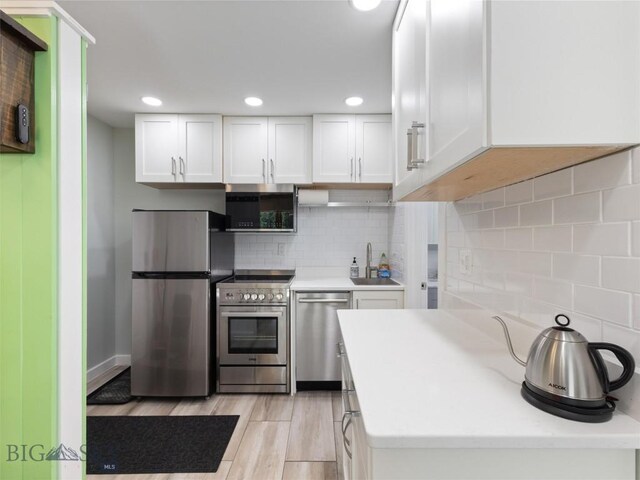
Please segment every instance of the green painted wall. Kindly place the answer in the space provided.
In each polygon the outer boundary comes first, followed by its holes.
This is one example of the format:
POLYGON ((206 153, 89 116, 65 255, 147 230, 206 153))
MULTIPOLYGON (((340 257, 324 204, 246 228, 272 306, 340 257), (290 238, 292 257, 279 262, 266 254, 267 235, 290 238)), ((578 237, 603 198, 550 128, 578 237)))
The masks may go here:
MULTIPOLYGON (((36 54, 35 100, 36 104, 36 154, 0 154, 0 480, 56 478, 57 462, 35 461, 28 458, 30 446, 35 458, 47 452, 57 441, 57 209, 57 62, 57 19, 53 17, 17 17, 20 22, 49 44, 49 51, 36 54), (26 445, 26 461, 10 461, 8 444, 26 445)), ((24 452, 20 447, 18 453, 21 459, 24 452)))

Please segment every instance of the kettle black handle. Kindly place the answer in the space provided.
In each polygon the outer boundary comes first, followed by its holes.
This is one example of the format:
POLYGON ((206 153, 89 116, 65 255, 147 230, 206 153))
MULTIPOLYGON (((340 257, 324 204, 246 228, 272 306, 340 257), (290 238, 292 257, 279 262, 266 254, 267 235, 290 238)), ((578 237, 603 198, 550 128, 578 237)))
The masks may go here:
POLYGON ((623 372, 616 380, 610 381, 609 386, 610 391, 616 390, 622 387, 630 381, 634 374, 635 364, 634 358, 629 351, 615 344, 599 342, 588 343, 589 348, 595 350, 606 350, 612 352, 620 362, 623 368, 623 372))

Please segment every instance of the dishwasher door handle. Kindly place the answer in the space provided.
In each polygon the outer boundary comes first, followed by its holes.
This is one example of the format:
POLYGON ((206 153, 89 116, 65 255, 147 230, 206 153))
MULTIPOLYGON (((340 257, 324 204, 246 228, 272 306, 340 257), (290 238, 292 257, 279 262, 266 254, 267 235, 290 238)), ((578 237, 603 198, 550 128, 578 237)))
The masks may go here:
POLYGON ((299 304, 300 303, 341 303, 339 304, 345 303, 349 303, 349 299, 309 299, 302 298, 298 299, 299 304))

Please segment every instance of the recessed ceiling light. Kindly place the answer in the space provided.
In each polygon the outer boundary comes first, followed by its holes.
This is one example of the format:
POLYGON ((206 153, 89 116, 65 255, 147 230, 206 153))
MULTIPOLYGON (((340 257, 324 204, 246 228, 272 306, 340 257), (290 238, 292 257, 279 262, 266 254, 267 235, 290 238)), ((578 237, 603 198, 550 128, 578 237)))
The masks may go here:
POLYGON ((146 104, 152 106, 160 106, 162 105, 162 101, 160 99, 150 96, 144 96, 140 99, 146 104))
POLYGON ((263 100, 257 97, 246 97, 244 100, 247 105, 255 107, 260 106, 263 104, 263 100))
POLYGON ((354 96, 353 97, 349 97, 345 99, 345 103, 349 106, 358 106, 362 104, 364 100, 360 97, 354 96))
POLYGON ((356 9, 360 11, 369 11, 374 9, 380 5, 381 0, 350 0, 351 5, 356 9))

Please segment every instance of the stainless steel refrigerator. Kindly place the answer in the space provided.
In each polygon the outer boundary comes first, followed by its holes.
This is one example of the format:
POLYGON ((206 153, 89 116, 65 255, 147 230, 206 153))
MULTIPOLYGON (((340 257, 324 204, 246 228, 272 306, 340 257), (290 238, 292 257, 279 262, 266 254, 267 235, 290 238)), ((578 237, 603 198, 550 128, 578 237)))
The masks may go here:
POLYGON ((135 396, 208 396, 215 388, 215 284, 233 274, 234 260, 234 245, 233 234, 225 231, 225 216, 207 211, 161 211, 133 210, 132 217, 132 345, 131 393, 135 396))

